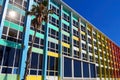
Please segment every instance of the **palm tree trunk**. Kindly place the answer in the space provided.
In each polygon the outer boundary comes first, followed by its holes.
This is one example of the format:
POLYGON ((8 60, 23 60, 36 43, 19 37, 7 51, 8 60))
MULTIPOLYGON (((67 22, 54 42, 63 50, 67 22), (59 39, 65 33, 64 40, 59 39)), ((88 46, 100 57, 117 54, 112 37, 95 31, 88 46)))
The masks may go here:
POLYGON ((25 70, 24 76, 24 80, 27 80, 27 76, 29 71, 28 69, 30 68, 30 61, 32 53, 32 48, 34 43, 37 30, 36 28, 34 34, 32 41, 32 43, 28 50, 27 57, 26 65, 25 70))

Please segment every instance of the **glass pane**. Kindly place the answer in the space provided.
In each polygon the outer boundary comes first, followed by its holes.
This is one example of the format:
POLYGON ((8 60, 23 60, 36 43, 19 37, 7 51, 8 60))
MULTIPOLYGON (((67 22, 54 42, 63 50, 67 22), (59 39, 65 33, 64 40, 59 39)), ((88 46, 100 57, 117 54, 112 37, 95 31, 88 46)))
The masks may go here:
POLYGON ((31 68, 33 68, 37 69, 38 59, 38 54, 34 53, 32 53, 31 60, 31 68))
POLYGON ((88 63, 84 62, 83 63, 83 77, 89 77, 89 70, 88 63))
POLYGON ((81 77, 81 62, 76 60, 74 60, 74 77, 81 77))
POLYGON ((5 51, 3 64, 5 66, 13 66, 13 63, 15 50, 14 48, 6 47, 6 51, 5 51))
POLYGON ((72 67, 71 63, 72 63, 71 59, 67 58, 64 58, 64 77, 72 77, 72 67))
POLYGON ((91 77, 94 78, 96 77, 95 69, 95 65, 94 64, 90 64, 90 65, 91 77))
POLYGON ((3 46, 0 46, 0 66, 2 61, 3 56, 3 52, 4 48, 3 46))

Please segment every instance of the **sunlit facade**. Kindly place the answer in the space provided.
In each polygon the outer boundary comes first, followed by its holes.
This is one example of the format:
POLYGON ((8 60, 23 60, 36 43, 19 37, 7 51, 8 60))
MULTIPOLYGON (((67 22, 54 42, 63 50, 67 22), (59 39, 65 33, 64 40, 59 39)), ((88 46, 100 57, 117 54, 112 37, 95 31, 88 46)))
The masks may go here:
MULTIPOLYGON (((65 3, 63 1, 59 0, 48 0, 49 5, 48 8, 50 9, 54 9, 55 13, 54 14, 50 14, 48 18, 48 23, 43 23, 41 30, 37 30, 36 38, 33 46, 31 59, 30 64, 29 73, 27 77, 27 80, 120 80, 120 47, 117 45, 99 30, 89 22, 71 8, 65 3)), ((24 76, 26 57, 27 59, 27 53, 28 49, 31 44, 32 36, 33 38, 34 30, 32 26, 31 28, 31 19, 33 19, 33 17, 27 16, 25 16, 25 10, 30 10, 33 3, 34 5, 36 1, 40 1, 38 0, 0 0, 0 80, 22 80, 24 76)))

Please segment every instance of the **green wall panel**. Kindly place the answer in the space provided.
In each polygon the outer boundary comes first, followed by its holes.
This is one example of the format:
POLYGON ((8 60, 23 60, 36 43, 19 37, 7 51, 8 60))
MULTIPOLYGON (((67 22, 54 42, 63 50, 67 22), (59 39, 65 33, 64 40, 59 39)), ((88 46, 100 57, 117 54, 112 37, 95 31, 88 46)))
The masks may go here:
POLYGON ((9 74, 0 74, 0 80, 19 80, 19 75, 9 74))
POLYGON ((54 7, 59 8, 59 6, 56 2, 55 4, 53 0, 51 0, 50 5, 51 3, 54 7))
POLYGON ((62 23, 66 24, 68 27, 70 24, 70 23, 66 21, 63 19, 62 18, 62 23))
POLYGON ((78 28, 77 28, 73 26, 73 30, 74 28, 77 32, 78 30, 78 28))
POLYGON ((69 33, 62 30, 62 34, 67 35, 65 36, 70 36, 70 34, 69 33))
POLYGON ((48 37, 48 39, 50 42, 57 43, 58 45, 58 40, 54 39, 55 38, 48 37))
POLYGON ((76 17, 72 17, 73 20, 78 21, 76 17))
POLYGON ((62 13, 67 14, 65 15, 69 16, 69 13, 65 12, 67 11, 62 10, 62 13))
MULTIPOLYGON (((44 39, 44 35, 40 33, 37 32, 36 35, 36 37, 43 39, 44 39)), ((34 35, 34 31, 32 30, 30 30, 30 35, 34 35)))
POLYGON ((48 27, 57 31, 60 31, 58 30, 60 29, 55 26, 51 24, 48 24, 48 27))
POLYGON ((25 15, 25 11, 11 4, 8 4, 8 9, 12 9, 18 13, 24 15, 25 15))
POLYGON ((4 22, 4 26, 5 26, 18 30, 22 32, 23 31, 23 27, 16 24, 12 22, 5 20, 4 22))
POLYGON ((59 20, 59 17, 55 14, 51 14, 49 15, 55 18, 55 19, 59 20))
MULTIPOLYGON (((43 50, 38 48, 33 47, 32 50, 32 52, 39 53, 39 54, 43 54, 43 50)), ((30 46, 29 45, 29 47, 30 47, 30 46)))
POLYGON ((21 48, 21 44, 10 41, 2 39, 0 39, 0 45, 11 47, 15 48, 19 48, 20 49, 21 48))

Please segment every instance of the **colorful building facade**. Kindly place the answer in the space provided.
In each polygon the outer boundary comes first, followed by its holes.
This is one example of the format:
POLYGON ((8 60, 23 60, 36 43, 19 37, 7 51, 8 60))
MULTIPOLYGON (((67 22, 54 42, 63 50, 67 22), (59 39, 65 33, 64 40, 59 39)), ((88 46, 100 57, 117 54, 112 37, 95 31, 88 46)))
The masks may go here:
MULTIPOLYGON (((27 77, 27 80, 119 80, 120 78, 120 47, 118 46, 111 40, 99 30, 80 15, 67 5, 67 4, 60 0, 48 0, 49 5, 48 8, 50 9, 54 9, 55 13, 54 14, 50 14, 48 18, 48 23, 43 23, 42 27, 41 29, 37 31, 36 38, 33 46, 31 59, 30 64, 29 73, 27 77)), ((25 69, 27 54, 28 49, 31 44, 31 41, 33 37, 34 31, 33 27, 31 25, 31 19, 33 19, 33 17, 29 16, 25 16, 25 10, 30 10, 32 5, 35 4, 35 0, 4 0, 0 0, 0 80, 23 80, 25 69)))

